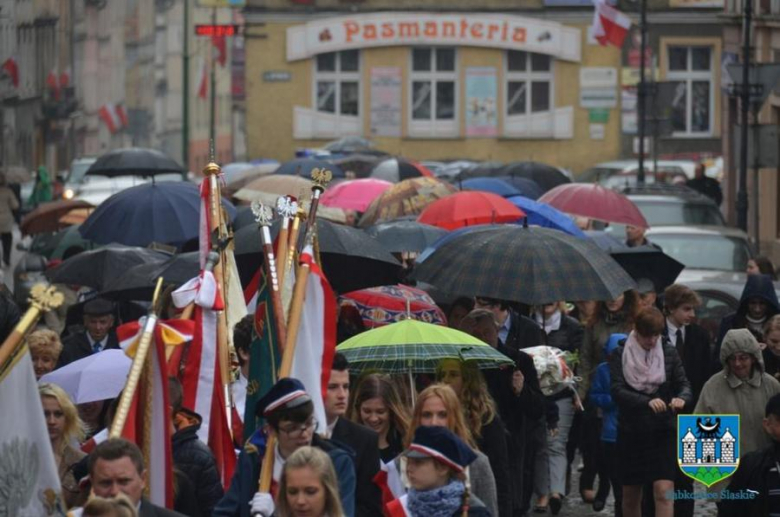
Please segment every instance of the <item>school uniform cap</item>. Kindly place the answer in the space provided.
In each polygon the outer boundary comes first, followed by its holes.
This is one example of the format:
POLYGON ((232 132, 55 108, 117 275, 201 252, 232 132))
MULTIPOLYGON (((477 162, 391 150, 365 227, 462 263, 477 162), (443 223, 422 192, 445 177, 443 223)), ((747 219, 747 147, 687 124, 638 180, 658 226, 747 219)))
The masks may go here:
POLYGON ((113 314, 114 310, 114 305, 111 301, 101 298, 94 298, 85 303, 83 307, 83 315, 100 316, 113 314))
POLYGON ((414 437, 412 442, 404 453, 405 456, 413 458, 433 458, 459 472, 463 472, 467 466, 473 462, 477 457, 473 450, 462 440, 448 429, 440 426, 420 426, 415 431, 414 437))
POLYGON ((259 416, 266 416, 275 411, 281 409, 291 409, 311 401, 311 397, 306 393, 305 388, 302 382, 293 378, 282 378, 262 397, 256 402, 255 413, 259 416))

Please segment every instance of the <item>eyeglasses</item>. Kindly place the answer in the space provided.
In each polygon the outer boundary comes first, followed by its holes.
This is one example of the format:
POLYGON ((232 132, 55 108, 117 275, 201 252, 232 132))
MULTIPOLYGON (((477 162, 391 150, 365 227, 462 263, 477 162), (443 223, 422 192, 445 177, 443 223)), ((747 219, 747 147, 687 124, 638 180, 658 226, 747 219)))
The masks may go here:
POLYGON ((306 433, 311 431, 316 428, 318 423, 316 418, 312 418, 304 423, 300 424, 295 424, 279 428, 279 430, 290 438, 295 439, 299 438, 306 433))

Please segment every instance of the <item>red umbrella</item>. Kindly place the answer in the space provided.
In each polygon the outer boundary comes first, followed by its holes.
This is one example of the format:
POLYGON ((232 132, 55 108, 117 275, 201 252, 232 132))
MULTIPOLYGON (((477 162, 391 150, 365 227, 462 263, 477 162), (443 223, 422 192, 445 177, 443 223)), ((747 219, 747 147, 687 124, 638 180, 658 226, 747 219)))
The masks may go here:
POLYGON ((649 228, 647 221, 634 203, 624 195, 620 193, 597 184, 571 183, 557 186, 539 198, 539 202, 546 203, 563 212, 582 217, 608 222, 635 226, 643 228, 649 228))
POLYGON ((372 201, 394 184, 384 180, 372 178, 359 179, 343 181, 327 189, 323 194, 320 202, 326 206, 363 212, 368 208, 372 201))
POLYGON ((356 307, 367 329, 388 325, 409 317, 419 321, 441 325, 446 325, 446 317, 443 312, 429 295, 424 291, 404 285, 393 285, 364 289, 344 294, 340 297, 340 301, 346 301, 356 307), (407 314, 407 300, 409 304, 407 314))
POLYGON ((524 212, 512 203, 500 196, 491 193, 479 191, 465 191, 454 194, 431 203, 418 217, 419 222, 450 230, 468 226, 484 224, 513 222, 525 216, 524 212))

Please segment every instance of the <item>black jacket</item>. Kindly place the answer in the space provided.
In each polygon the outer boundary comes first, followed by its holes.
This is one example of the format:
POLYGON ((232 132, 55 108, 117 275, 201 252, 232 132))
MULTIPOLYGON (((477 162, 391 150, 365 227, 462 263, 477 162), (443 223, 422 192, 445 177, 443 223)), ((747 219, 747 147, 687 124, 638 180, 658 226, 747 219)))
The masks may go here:
POLYGON ((697 191, 713 200, 719 207, 722 203, 723 197, 721 186, 717 180, 704 176, 705 177, 691 179, 686 182, 686 185, 690 188, 697 191))
MULTIPOLYGON (((683 346, 683 350, 677 350, 680 356, 686 376, 690 383, 693 396, 692 401, 686 404, 685 413, 692 413, 704 385, 711 376, 721 369, 714 370, 711 359, 710 335, 703 327, 696 324, 691 324, 685 327, 683 346)), ((667 329, 665 329, 663 336, 671 346, 676 347, 676 343, 670 340, 667 329)))
POLYGON ((618 408, 618 429, 630 432, 637 432, 650 431, 661 428, 666 429, 676 429, 676 415, 670 411, 655 414, 648 404, 653 398, 659 398, 668 404, 672 398, 680 398, 688 405, 692 400, 692 395, 690 383, 686 377, 682 362, 675 348, 664 342, 663 346, 666 380, 655 393, 649 394, 636 390, 627 383, 624 376, 622 363, 625 341, 622 341, 609 357, 610 373, 612 381, 611 388, 611 395, 618 408))
POLYGON ((506 346, 515 350, 519 350, 542 345, 538 324, 533 320, 510 309, 508 317, 510 320, 510 325, 505 344, 506 346))
POLYGON ((380 468, 380 461, 377 432, 343 418, 338 418, 330 439, 343 447, 348 447, 354 451, 355 455, 356 490, 355 495, 355 517, 369 517, 381 515, 382 511, 382 497, 380 489, 373 481, 380 468))
POLYGON ((780 490, 780 486, 769 486, 769 470, 776 467, 776 463, 780 461, 780 443, 775 442, 761 450, 749 452, 740 458, 739 467, 731 478, 727 490, 733 494, 749 491, 757 492, 754 499, 722 499, 718 513, 718 517, 731 517, 764 516, 769 515, 769 502, 767 497, 769 490, 780 490))
POLYGON ((215 505, 223 497, 224 492, 213 454, 207 445, 198 438, 197 433, 201 424, 196 424, 177 431, 172 437, 172 454, 175 467, 179 469, 186 474, 194 486, 198 504, 203 516, 210 516, 215 505))
MULTIPOLYGON (((73 334, 63 340, 63 348, 58 361, 57 368, 59 368, 77 360, 87 357, 94 352, 87 336, 87 330, 84 331, 73 334)), ((119 342, 114 330, 110 330, 104 350, 119 348, 119 342)))
POLYGON ((510 474, 508 458, 507 431, 499 415, 497 414, 490 422, 482 426, 480 435, 476 440, 479 450, 487 456, 495 479, 499 516, 494 517, 512 517, 512 500, 510 484, 510 474))
POLYGON ((583 326, 575 319, 566 315, 562 315, 560 327, 556 330, 554 330, 547 334, 540 327, 541 344, 548 346, 554 347, 566 352, 577 352, 581 347, 583 342, 584 332, 583 326))
POLYGON ((497 370, 491 370, 484 373, 489 392, 495 401, 502 420, 507 429, 512 434, 523 433, 526 419, 537 420, 545 413, 544 397, 541 391, 537 373, 533 363, 533 359, 526 353, 499 344, 497 350, 511 359, 515 362, 515 369, 508 367, 497 370), (512 378, 514 370, 520 370, 525 378, 524 387, 519 396, 514 394, 512 387, 512 378))
MULTIPOLYGON (((780 312, 780 303, 777 297, 771 276, 760 274, 748 275, 746 283, 742 293, 737 311, 726 316, 722 319, 717 342, 715 349, 713 350, 712 367, 718 372, 722 367, 720 359, 720 351, 723 339, 728 331, 733 329, 746 328, 747 324, 746 316, 748 309, 748 301, 753 298, 760 298, 767 302, 768 306, 767 319, 780 312)), ((762 340, 762 336, 756 336, 760 343, 762 340)))
POLYGON ((183 514, 154 505, 145 499, 142 499, 140 506, 139 517, 186 517, 183 514))

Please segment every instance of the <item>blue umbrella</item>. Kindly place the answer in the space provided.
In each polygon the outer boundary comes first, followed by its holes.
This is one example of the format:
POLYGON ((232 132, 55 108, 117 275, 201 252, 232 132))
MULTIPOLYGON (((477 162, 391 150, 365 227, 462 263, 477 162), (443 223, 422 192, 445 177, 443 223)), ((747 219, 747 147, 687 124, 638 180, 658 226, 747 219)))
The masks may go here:
POLYGON ((311 171, 316 168, 322 169, 322 168, 330 170, 335 178, 344 178, 345 174, 339 166, 333 163, 323 160, 303 158, 304 159, 296 159, 283 163, 273 174, 298 175, 307 178, 311 178, 311 171))
POLYGON ((534 180, 518 176, 495 176, 494 179, 499 179, 510 185, 519 191, 521 195, 532 200, 536 200, 544 194, 544 191, 534 180))
POLYGON ((461 190, 484 191, 493 193, 506 198, 522 195, 522 192, 503 179, 486 177, 478 177, 465 180, 459 183, 461 190))
POLYGON ((524 211, 527 215, 527 224, 556 229, 577 237, 586 238, 585 234, 580 230, 569 216, 547 204, 538 202, 521 196, 508 197, 508 200, 524 211))
MULTIPOLYGON (((147 183, 123 190, 111 196, 96 209, 78 229, 82 236, 96 243, 105 244, 114 242, 130 246, 146 246, 153 242, 175 245, 180 245, 188 241, 199 237, 200 197, 199 187, 191 182, 174 182, 147 183)), ((231 221, 235 215, 235 209, 227 200, 222 200, 231 221)))

